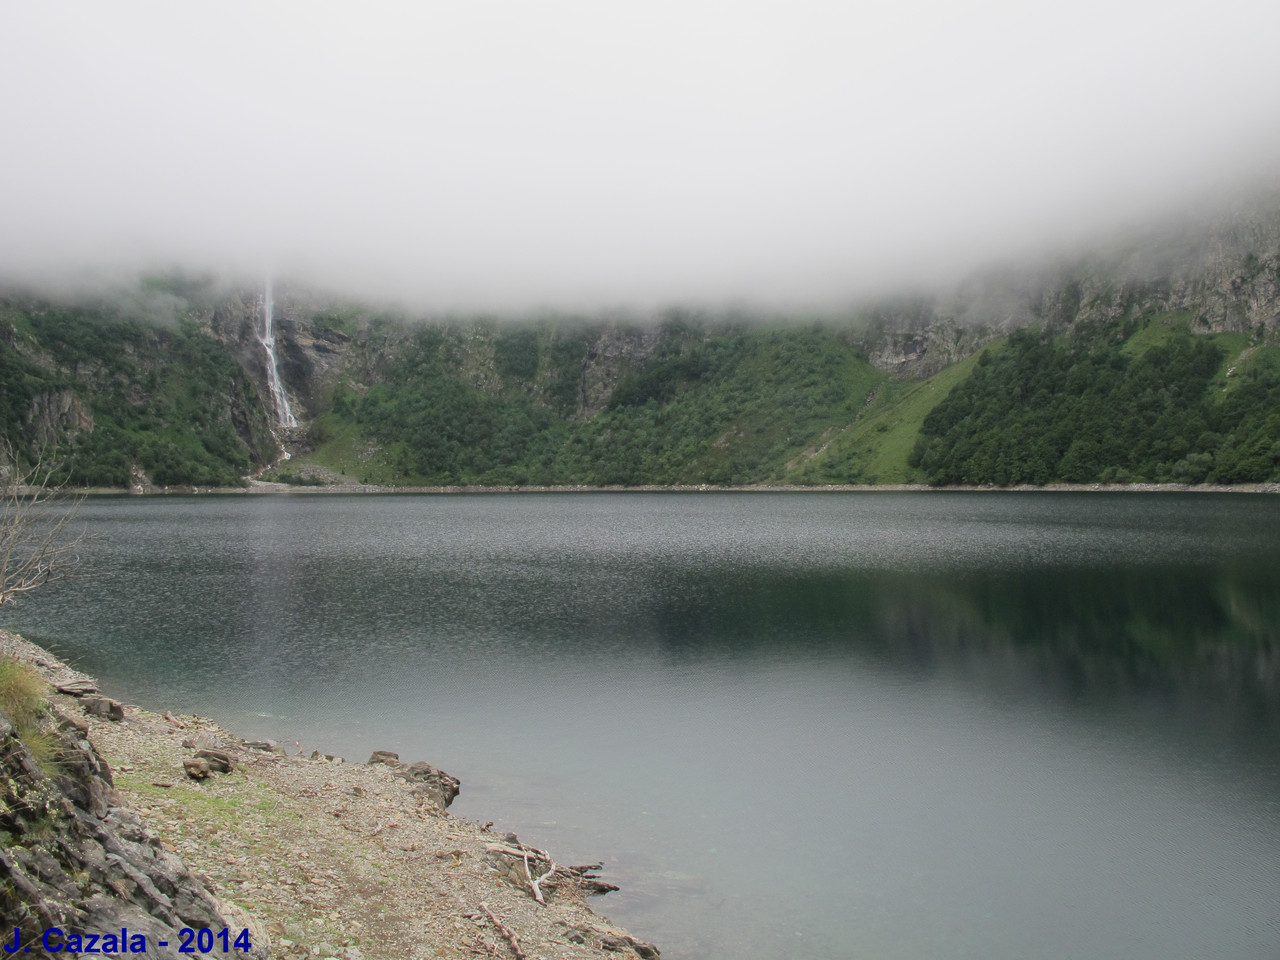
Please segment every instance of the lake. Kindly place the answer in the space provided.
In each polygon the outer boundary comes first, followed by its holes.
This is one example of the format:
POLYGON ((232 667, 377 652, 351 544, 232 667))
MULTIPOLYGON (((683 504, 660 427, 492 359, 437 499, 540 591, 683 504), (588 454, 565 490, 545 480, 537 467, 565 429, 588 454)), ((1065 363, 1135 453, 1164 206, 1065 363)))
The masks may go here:
POLYGON ((563 862, 605 861, 605 877, 624 889, 594 903, 601 912, 661 946, 665 960, 1126 958, 1159 960, 1280 957, 1280 498, 1261 495, 819 492, 192 497, 88 500, 79 511, 88 533, 81 572, 7 612, 2 624, 56 649, 126 702, 212 716, 235 731, 365 760, 374 748, 432 762, 463 780, 453 811, 551 848, 563 862))

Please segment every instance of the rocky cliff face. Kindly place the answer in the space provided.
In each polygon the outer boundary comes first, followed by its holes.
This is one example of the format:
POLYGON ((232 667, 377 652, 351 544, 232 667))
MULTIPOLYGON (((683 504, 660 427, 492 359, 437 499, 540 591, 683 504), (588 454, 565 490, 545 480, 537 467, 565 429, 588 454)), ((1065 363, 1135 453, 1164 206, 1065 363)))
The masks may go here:
MULTIPOLYGON (((295 288, 276 290, 274 318, 279 375, 302 427, 293 433, 276 427, 278 437, 288 446, 302 445, 309 423, 326 411, 335 385, 341 380, 358 393, 384 378, 386 370, 410 344, 415 323, 407 317, 375 313, 371 308, 326 299, 295 288)), ((589 326, 590 335, 583 343, 575 401, 568 412, 587 417, 603 409, 620 377, 652 356, 661 340, 657 327, 603 321, 589 326)), ((257 293, 240 293, 226 299, 210 313, 205 324, 209 332, 226 345, 256 384, 260 396, 270 396, 266 367, 266 353, 254 332, 261 301, 257 293)), ((491 320, 435 321, 433 325, 454 342, 458 370, 469 385, 494 396, 504 388, 495 364, 495 345, 506 327, 491 320)), ((534 379, 525 386, 536 393, 549 386, 534 379)))
POLYGON ((660 342, 656 329, 624 328, 611 324, 599 333, 592 341, 583 360, 577 414, 590 416, 606 406, 621 375, 653 354, 660 342))
MULTIPOLYGON (((348 361, 352 338, 343 332, 314 322, 313 318, 321 308, 319 302, 303 293, 283 293, 276 294, 273 323, 277 346, 277 370, 296 417, 305 425, 322 412, 322 400, 348 361)), ((254 382, 260 397, 271 397, 267 367, 269 357, 256 332, 262 310, 261 291, 240 291, 227 297, 207 314, 204 320, 205 328, 229 349, 254 382)), ((268 411, 269 419, 276 420, 274 411, 268 411)), ((296 439, 286 434, 280 437, 284 440, 296 439)))
POLYGON ((1171 312, 1186 312, 1194 328, 1203 332, 1248 332, 1260 338, 1280 336, 1280 193, 1245 201, 1197 223, 1170 226, 1051 265, 1001 267, 979 272, 946 294, 878 306, 865 312, 867 356, 879 367, 905 376, 926 377, 976 351, 991 338, 1038 321, 1062 329, 1171 312))
POLYGON ((1265 336, 1280 333, 1280 202, 1274 199, 1236 208, 1213 219, 1199 232, 1154 234, 1124 252, 1095 255, 1047 289, 1037 307, 1045 318, 1077 323, 1180 310, 1191 316, 1193 327, 1208 332, 1250 332, 1265 336))
MULTIPOLYGON (((245 917, 216 899, 201 880, 191 874, 180 858, 149 833, 135 813, 120 805, 108 767, 87 740, 87 726, 71 717, 56 716, 60 758, 57 776, 46 774, 4 715, 0 715, 0 922, 6 948, 13 946, 14 929, 20 950, 43 956, 45 931, 62 930, 54 942, 65 946, 73 935, 83 937, 125 937, 120 953, 145 942, 146 952, 129 950, 131 955, 157 957, 175 956, 182 929, 231 929, 233 939, 245 925, 245 917)), ((233 955, 266 958, 271 952, 264 941, 233 955)))
POLYGON ((0 292, 0 438, 22 463, 44 458, 66 465, 75 484, 122 488, 138 477, 143 484, 229 485, 278 455, 252 378, 253 367, 251 318, 253 298, 222 291, 188 301, 143 287, 129 294, 42 294, 14 288, 0 292), (221 346, 207 336, 215 322, 227 333, 221 346))
POLYGON ((92 412, 79 396, 69 388, 39 394, 33 397, 26 414, 26 419, 36 443, 42 448, 53 448, 64 435, 77 432, 91 433, 95 425, 92 412))

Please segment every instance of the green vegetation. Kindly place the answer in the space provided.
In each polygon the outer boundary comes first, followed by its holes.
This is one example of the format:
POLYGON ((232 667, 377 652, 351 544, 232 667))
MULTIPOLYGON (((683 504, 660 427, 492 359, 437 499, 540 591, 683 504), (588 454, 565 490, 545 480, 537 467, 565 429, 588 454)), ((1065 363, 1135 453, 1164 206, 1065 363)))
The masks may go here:
POLYGON ((44 728, 43 721, 46 710, 47 687, 37 673, 29 666, 9 657, 2 657, 0 661, 0 713, 7 717, 15 733, 47 775, 57 774, 60 751, 59 741, 55 733, 44 728))
POLYGON ((277 468, 266 472, 261 475, 261 480, 295 486, 320 487, 327 485, 320 477, 295 471, 287 468, 277 468))
MULTIPOLYGON (((923 380, 890 375, 868 362, 865 345, 920 340, 932 320, 924 300, 868 313, 856 323, 755 323, 673 310, 651 325, 552 317, 510 322, 484 318, 419 321, 342 304, 309 313, 311 355, 284 334, 282 357, 312 419, 305 438, 293 433, 294 459, 266 470, 263 478, 302 486, 348 481, 382 485, 699 485, 897 483, 977 485, 1118 482, 1248 482, 1280 479, 1280 350, 1264 342, 1263 331, 1193 335, 1189 313, 1151 314, 1146 301, 1128 303, 1119 320, 1093 321, 1114 294, 1068 282, 1045 302, 1045 324, 991 340, 986 328, 943 324, 947 351, 979 350, 923 380)), ((251 333, 252 298, 219 293, 210 279, 174 276, 147 277, 133 299, 73 307, 13 297, 0 301, 0 435, 26 464, 50 444, 74 484, 125 487, 142 475, 156 485, 227 486, 268 466, 277 449, 254 381, 261 359, 251 333)))
POLYGON ((343 399, 345 394, 339 390, 335 394, 335 409, 317 419, 310 431, 311 438, 318 444, 314 452, 301 459, 303 463, 313 463, 341 476, 349 477, 363 483, 394 484, 401 478, 391 468, 391 455, 379 444, 371 440, 350 416, 359 399, 343 399))
POLYGON ((1167 315, 1139 324, 1133 321, 1057 334, 1030 327, 1013 333, 1002 349, 985 352, 971 374, 926 416, 909 462, 935 484, 1041 484, 1053 482, 1259 482, 1280 479, 1280 381, 1273 347, 1248 348, 1242 335, 1191 336, 1184 316, 1167 315))
POLYGON ((983 350, 924 380, 887 380, 882 383, 858 418, 832 437, 814 456, 789 475, 793 483, 826 483, 902 484, 925 482, 922 472, 908 462, 925 418, 948 392, 970 375, 983 350))
POLYGON ((609 484, 680 483, 738 484, 784 482, 787 463, 818 442, 823 434, 851 420, 884 375, 870 366, 863 355, 834 331, 814 326, 776 330, 740 328, 709 336, 696 329, 684 331, 640 369, 620 381, 604 411, 578 429, 568 449, 579 481, 609 484))
POLYGON ((637 329, 612 331, 619 351, 615 383, 592 381, 590 349, 609 331, 539 325, 494 331, 446 325, 415 329, 389 362, 381 380, 362 396, 339 388, 330 415, 319 424, 325 438, 314 460, 376 483, 380 470, 422 484, 584 484, 615 485, 777 482, 784 479, 785 463, 831 428, 850 421, 883 377, 839 332, 819 326, 773 329, 707 324, 690 317, 673 317, 655 332, 637 329), (360 465, 352 461, 359 437, 371 438, 379 450, 360 465), (491 344, 490 363, 476 342, 491 344))
POLYGON ((0 710, 18 730, 30 729, 36 724, 43 713, 45 704, 46 686, 36 672, 28 666, 14 659, 4 658, 0 660, 0 710))
POLYGON ((62 440, 57 453, 70 484, 127 487, 134 468, 144 471, 155 484, 239 485, 270 444, 266 422, 251 381, 222 344, 181 316, 168 323, 148 322, 126 314, 119 305, 71 307, 11 300, 0 303, 0 374, 5 385, 0 405, 0 437, 26 459, 33 459, 44 447, 62 440))

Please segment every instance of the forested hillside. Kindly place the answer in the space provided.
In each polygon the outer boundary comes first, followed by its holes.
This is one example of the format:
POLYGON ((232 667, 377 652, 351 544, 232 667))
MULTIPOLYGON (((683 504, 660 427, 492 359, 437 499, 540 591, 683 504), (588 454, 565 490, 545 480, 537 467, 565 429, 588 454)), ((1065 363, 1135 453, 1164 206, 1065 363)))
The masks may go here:
POLYGON ((291 451, 269 477, 298 480, 321 473, 336 480, 407 484, 672 484, 781 482, 790 460, 828 431, 851 423, 885 374, 871 366, 849 330, 833 326, 713 321, 673 312, 658 322, 425 320, 349 307, 313 310, 305 317, 279 318, 283 372, 299 409, 312 414, 302 427, 289 430, 274 422, 262 373, 262 349, 252 341, 254 295, 242 293, 210 306, 205 297, 169 300, 171 317, 127 316, 119 304, 70 305, 11 295, 0 306, 0 361, 5 387, 0 433, 24 459, 53 451, 74 484, 109 486, 232 485, 291 451))
POLYGON ((0 435, 21 462, 41 458, 58 463, 64 476, 74 484, 125 488, 143 477, 155 485, 240 485, 247 474, 277 456, 274 442, 253 382, 223 345, 190 321, 139 315, 114 302, 74 306, 29 298, 8 297, 0 300, 0 435))
POLYGON ((493 361, 486 378, 450 376, 462 363, 463 333, 450 328, 415 332, 406 350, 389 367, 386 381, 371 386, 363 396, 342 393, 321 430, 357 431, 381 442, 395 475, 424 483, 555 484, 621 484, 768 483, 784 480, 786 461, 832 426, 851 422, 882 375, 840 334, 823 328, 770 330, 706 326, 673 320, 650 332, 620 332, 620 339, 637 347, 635 357, 620 357, 610 372, 611 383, 597 410, 583 394, 582 373, 592 349, 607 332, 588 328, 518 327, 497 332, 492 339, 493 361))
POLYGON ((988 271, 948 292, 869 304, 819 318, 670 310, 653 317, 537 316, 524 318, 438 317, 360 303, 280 283, 271 299, 260 289, 176 273, 146 277, 135 288, 89 299, 11 291, 0 298, 0 435, 19 462, 52 457, 74 484, 142 488, 235 485, 252 476, 308 484, 490 485, 1019 484, 1120 482, 1235 483, 1280 481, 1280 207, 1239 210, 1192 234, 1174 232, 1065 263, 988 271), (278 378, 300 423, 285 425, 269 388, 271 360, 261 339, 269 304, 278 378))
POLYGON ((1005 344, 984 353, 971 374, 926 416, 908 463, 922 470, 930 483, 977 485, 1114 482, 1235 483, 1280 480, 1280 351, 1241 334, 1189 335, 1186 318, 1176 315, 1155 319, 1145 326, 1117 325, 1059 335, 1034 327, 1016 331, 1005 344))

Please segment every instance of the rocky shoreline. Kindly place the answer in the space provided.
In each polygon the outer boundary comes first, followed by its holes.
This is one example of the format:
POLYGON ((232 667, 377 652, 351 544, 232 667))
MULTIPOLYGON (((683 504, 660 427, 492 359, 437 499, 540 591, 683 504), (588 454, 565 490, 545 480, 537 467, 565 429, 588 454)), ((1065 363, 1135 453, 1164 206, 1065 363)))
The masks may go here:
POLYGON ((421 958, 523 957, 562 960, 635 957, 656 960, 659 950, 598 917, 586 903, 587 895, 614 889, 594 874, 595 865, 568 866, 508 835, 451 815, 445 809, 457 791, 457 781, 425 762, 404 764, 393 754, 376 750, 366 765, 322 755, 292 756, 274 744, 243 740, 207 718, 156 713, 99 696, 94 682, 34 644, 0 630, 1 651, 35 666, 53 689, 50 706, 59 725, 102 770, 96 777, 97 804, 75 815, 95 828, 112 820, 128 824, 139 847, 190 873, 195 890, 205 889, 231 927, 250 930, 256 956, 350 960, 415 960, 421 958))

